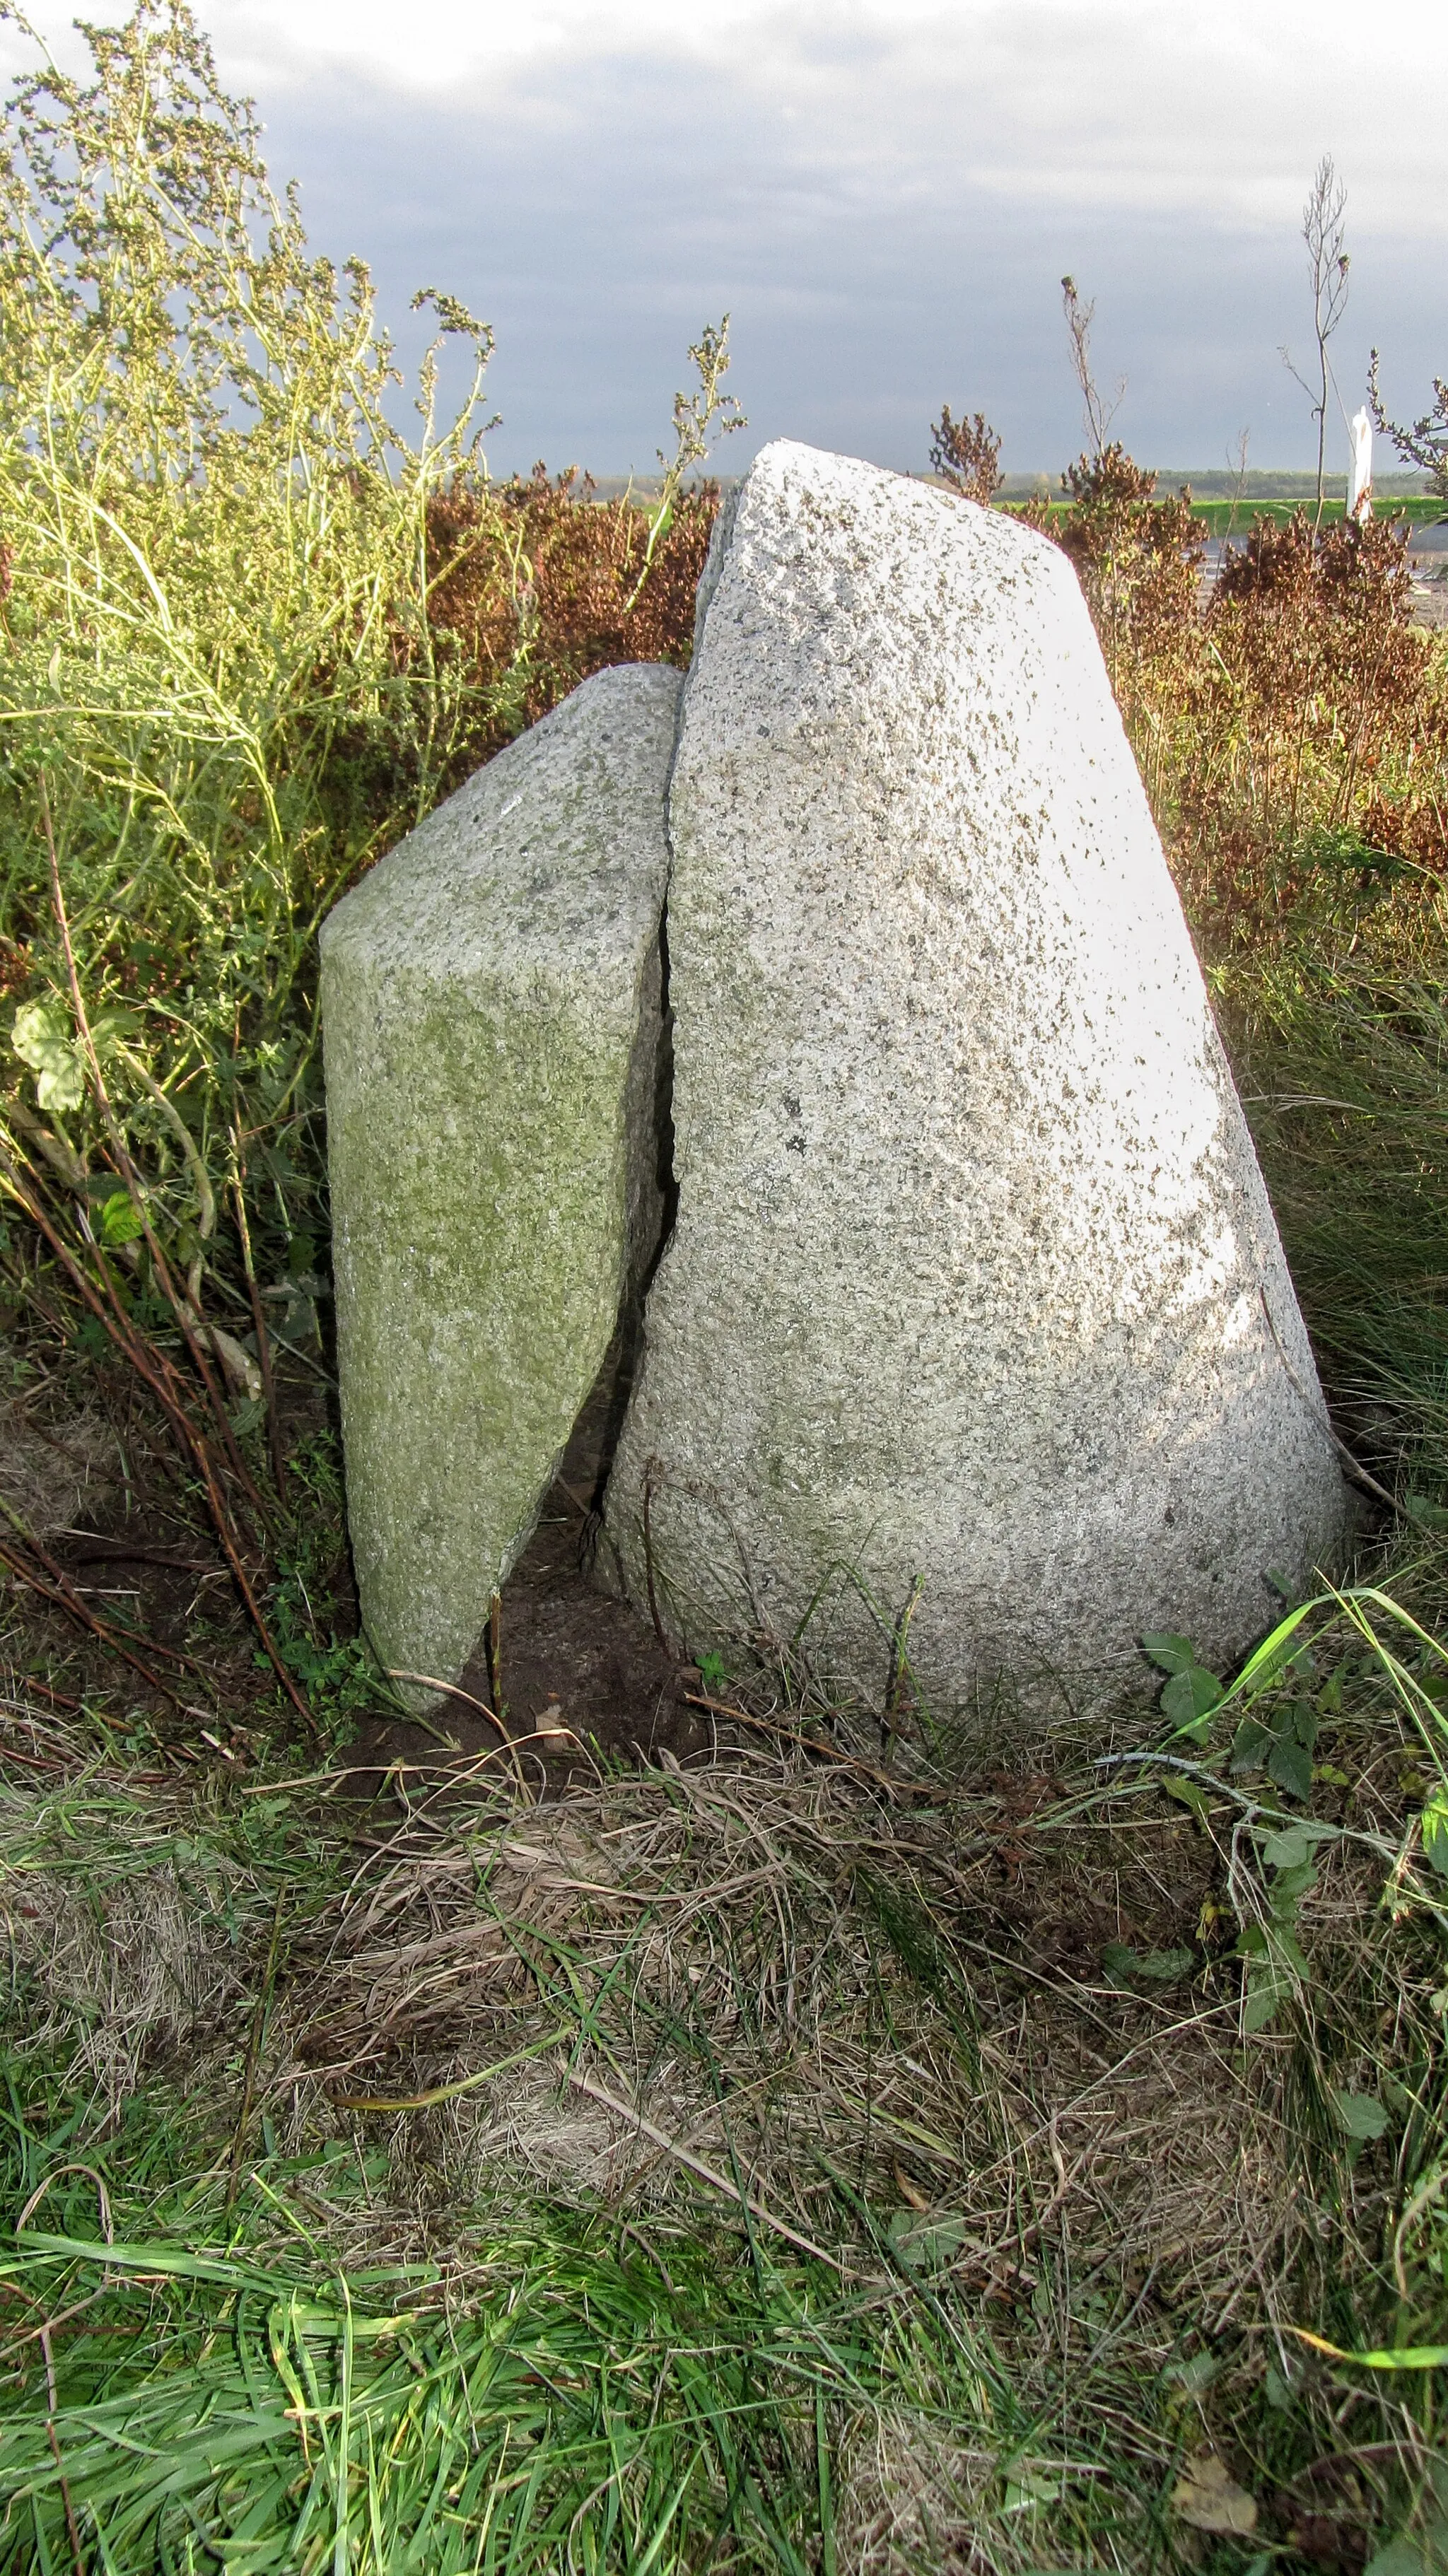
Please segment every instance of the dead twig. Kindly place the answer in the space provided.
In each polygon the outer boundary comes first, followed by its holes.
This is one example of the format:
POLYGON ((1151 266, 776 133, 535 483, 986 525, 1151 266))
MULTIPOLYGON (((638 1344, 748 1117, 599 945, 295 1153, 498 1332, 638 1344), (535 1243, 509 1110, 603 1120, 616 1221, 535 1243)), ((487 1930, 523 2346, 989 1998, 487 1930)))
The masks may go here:
POLYGON ((277 1892, 263 1981, 252 2016, 245 2057, 242 2099, 231 2149, 224 2209, 229 2218, 240 2182, 246 2135, 253 2107, 256 2075, 275 1983, 286 1887, 280 1886, 277 1892))
POLYGON ((241 1161, 239 1139, 233 1138, 237 1161, 233 1181, 233 1196, 244 1269, 253 1321, 266 1415, 269 1452, 279 1502, 285 1507, 288 1499, 285 1461, 278 1420, 269 1335, 264 1320, 259 1287, 254 1267, 244 1193, 244 1167, 241 1161))
POLYGON ((151 1687, 178 1706, 183 1706, 174 1687, 153 1671, 108 1623, 101 1621, 69 1587, 50 1581, 26 1561, 22 1552, 0 1536, 0 1559, 14 1575, 40 1596, 63 1610, 75 1623, 94 1636, 101 1645, 127 1663, 151 1687))
POLYGON ((736 1721, 779 1742, 791 1744, 825 1759, 837 1769, 845 1770, 879 1788, 893 1798, 903 1793, 934 1803, 949 1803, 950 1791, 919 1782, 901 1780, 855 1756, 844 1753, 826 1739, 805 1734, 703 1694, 684 1693, 686 1703, 736 1721))
POLYGON ((848 2269, 841 2256, 828 2252, 792 2228, 756 2199, 746 2196, 733 2183, 668 2136, 635 2109, 619 2101, 590 2078, 565 2066, 559 2070, 570 2085, 631 2125, 667 2155, 728 2198, 748 2214, 812 2258, 845 2275, 848 2269))
POLYGON ((23 1172, 0 1144, 0 1172, 13 1195, 50 1246, 76 1290, 123 1357, 155 1397, 178 1442, 201 1478, 210 1515, 246 1610, 283 1689, 314 1739, 319 1731, 309 1706, 277 1649, 241 1555, 239 1538, 219 1481, 207 1441, 191 1419, 173 1372, 162 1355, 151 1353, 134 1330, 97 1248, 97 1264, 109 1303, 104 1302, 23 1172))

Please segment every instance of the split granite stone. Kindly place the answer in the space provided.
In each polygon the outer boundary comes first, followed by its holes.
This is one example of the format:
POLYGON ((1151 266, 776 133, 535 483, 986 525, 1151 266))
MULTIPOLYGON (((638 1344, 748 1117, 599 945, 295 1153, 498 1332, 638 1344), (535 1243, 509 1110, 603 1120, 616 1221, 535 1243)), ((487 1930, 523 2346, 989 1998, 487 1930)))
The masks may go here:
POLYGON ((1076 578, 1062 553, 1017 522, 875 468, 781 441, 764 449, 715 535, 670 790, 676 1226, 647 1298, 645 1350, 604 1505, 622 1583, 642 1608, 651 1593, 691 1651, 750 1632, 802 1638, 824 1668, 881 1698, 892 1626, 920 1587, 909 1644, 919 1686, 936 1707, 957 1706, 998 1673, 1127 1672, 1143 1630, 1184 1630, 1211 1659, 1232 1656, 1272 1622, 1275 1578, 1293 1585, 1340 1559, 1351 1520, 1307 1337, 1196 960, 1076 578))
POLYGON ((680 682, 673 669, 638 666, 602 672, 491 762, 385 858, 332 912, 322 932, 322 989, 339 1371, 349 1519, 364 1620, 386 1666, 454 1681, 487 1623, 490 1599, 528 1537, 568 1436, 657 1244, 662 1217, 656 1100, 661 1032, 661 918, 667 872, 665 801, 680 682))

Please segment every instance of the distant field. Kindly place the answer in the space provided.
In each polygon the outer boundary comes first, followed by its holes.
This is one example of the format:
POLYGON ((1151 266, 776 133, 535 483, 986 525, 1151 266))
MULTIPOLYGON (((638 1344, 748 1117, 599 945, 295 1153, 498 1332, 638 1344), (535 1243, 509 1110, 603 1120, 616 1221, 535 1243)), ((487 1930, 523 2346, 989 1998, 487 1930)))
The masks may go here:
MULTIPOLYGON (((1265 518, 1280 526, 1303 506, 1315 507, 1315 475, 1249 473, 1244 489, 1237 491, 1235 478, 1213 470, 1194 475, 1177 470, 1162 470, 1157 477, 1159 497, 1190 488, 1193 513, 1213 537, 1250 529, 1254 519, 1265 518)), ((1374 484, 1376 515, 1406 517, 1416 526, 1448 521, 1448 501, 1424 492, 1417 476, 1384 475, 1374 484)), ((1028 502, 1048 500, 1053 520, 1061 519, 1069 508, 1054 477, 1018 475, 1003 478, 996 506, 1017 515, 1028 502)), ((600 477, 592 478, 592 496, 607 503, 628 496, 646 509, 658 496, 658 477, 600 477)), ((1329 495, 1324 504, 1324 523, 1340 522, 1347 506, 1344 482, 1341 476, 1329 478, 1329 495)), ((724 491, 734 488, 740 478, 725 474, 716 478, 724 491)))
MULTIPOLYGON (((1277 525, 1286 524, 1299 509, 1315 506, 1311 493, 1291 497, 1261 498, 1248 495, 1239 500, 1212 498, 1192 501, 1192 515, 1202 521, 1211 535, 1220 537, 1234 530, 1245 533, 1255 520, 1266 519, 1277 525)), ((1405 517, 1415 526, 1448 521, 1448 501, 1422 494, 1378 493, 1377 516, 1405 517)), ((1323 524, 1341 523, 1345 513, 1345 498, 1324 501, 1323 524)), ((995 506, 1018 515, 1026 505, 1025 499, 1007 494, 995 506)), ((1069 503, 1051 501, 1051 519, 1064 519, 1069 513, 1069 503)))
MULTIPOLYGON (((1213 535, 1227 534, 1232 528, 1245 529, 1259 517, 1282 525, 1300 508, 1313 506, 1313 496, 1261 500, 1248 496, 1238 502, 1216 498, 1193 500, 1193 516, 1201 519, 1213 535)), ((1414 526, 1448 520, 1448 503, 1433 496, 1379 491, 1375 497, 1376 515, 1407 518, 1414 526)), ((1340 523, 1346 511, 1346 498, 1324 501, 1323 523, 1340 523)))
MULTIPOLYGON (((1243 477, 1230 470, 1202 468, 1194 469, 1155 468, 1158 495, 1179 492, 1188 487, 1202 501, 1231 501, 1235 496, 1254 507, 1265 502, 1315 500, 1317 485, 1315 468, 1304 471, 1251 469, 1243 477)), ((1020 502, 1034 494, 1055 496, 1059 487, 1056 477, 1039 470, 1033 473, 1006 473, 1001 480, 1001 498, 1020 502)), ((1430 498, 1421 472, 1382 471, 1375 476, 1375 490, 1380 499, 1430 498)), ((1341 473, 1328 473, 1323 480, 1326 497, 1343 503, 1346 496, 1346 476, 1341 473)))

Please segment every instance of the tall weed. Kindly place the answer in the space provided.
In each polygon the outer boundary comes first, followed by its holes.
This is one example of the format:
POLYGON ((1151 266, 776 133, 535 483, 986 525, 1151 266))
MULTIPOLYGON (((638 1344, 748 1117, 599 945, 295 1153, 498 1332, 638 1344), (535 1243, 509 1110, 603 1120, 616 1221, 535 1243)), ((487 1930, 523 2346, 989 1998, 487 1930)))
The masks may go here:
POLYGON ((608 660, 687 656, 695 585, 717 496, 683 480, 738 411, 726 394, 727 324, 700 336, 697 392, 675 400, 676 449, 654 508, 597 506, 572 476, 495 487, 485 468, 483 388, 493 335, 445 293, 420 293, 438 328, 412 391, 412 419, 364 265, 336 268, 309 249, 295 193, 270 187, 253 110, 227 96, 187 0, 139 0, 123 27, 87 29, 92 74, 73 79, 46 57, 15 86, 0 132, 0 984, 0 1187, 23 1220, 10 1252, 16 1315, 54 1358, 107 1350, 142 1380, 201 1485, 239 1584, 249 1551, 268 1553, 285 1481, 264 1297, 311 1303, 325 1234, 313 974, 316 927, 339 892, 478 762, 608 660), (448 341, 468 351, 472 373, 456 410, 439 409, 439 356, 448 341), (272 1500, 262 1448, 247 1442, 268 1415, 272 1500))

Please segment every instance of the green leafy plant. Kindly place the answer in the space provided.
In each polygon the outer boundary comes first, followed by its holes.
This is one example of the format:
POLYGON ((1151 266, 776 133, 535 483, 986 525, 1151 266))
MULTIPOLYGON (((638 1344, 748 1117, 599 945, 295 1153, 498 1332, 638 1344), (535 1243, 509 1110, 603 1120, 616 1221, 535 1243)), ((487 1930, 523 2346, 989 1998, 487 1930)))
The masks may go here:
MULTIPOLYGON (((337 269, 308 246, 295 193, 271 187, 253 109, 227 95, 188 0, 139 0, 123 26, 85 29, 91 70, 73 77, 11 11, 39 59, 14 85, 0 128, 0 614, 0 982, 14 998, 0 1019, 0 1189, 40 1270, 16 1275, 26 1325, 86 1361, 124 1363, 162 1414, 295 1716, 354 1697, 311 1635, 273 1636, 263 1601, 288 1502, 276 1367, 324 1365, 316 1323, 327 1235, 315 994, 315 931, 334 898, 472 766, 601 662, 687 648, 693 593, 716 497, 683 486, 714 433, 742 417, 726 391, 727 321, 696 343, 697 389, 676 399, 676 449, 653 512, 555 494, 549 547, 577 525, 590 560, 616 546, 610 613, 578 633, 528 554, 536 501, 490 483, 482 442, 491 331, 442 290, 418 294, 437 326, 405 412, 403 384, 362 262, 337 269), (460 345, 470 362, 456 409, 439 406, 441 354, 460 345)), ((22 1580, 50 1582, 33 1551, 21 1551, 22 1580)), ((52 1585, 91 1635, 109 1628, 52 1585)))
MULTIPOLYGON (((1322 1845, 1342 1840, 1365 1842, 1391 1864, 1393 1884, 1405 1895, 1409 1854, 1341 1826, 1283 1812, 1272 1791, 1304 1809, 1313 1797, 1314 1754, 1322 1724, 1340 1711, 1343 1675, 1340 1657, 1319 1683, 1320 1661, 1343 1626, 1366 1643, 1414 1726, 1435 1773, 1414 1834, 1433 1876, 1445 1875, 1443 1841, 1448 1815, 1448 1653, 1401 1604, 1375 1585, 1325 1591, 1291 1608, 1227 1686, 1204 1666, 1183 1634, 1152 1634, 1142 1639, 1144 1653, 1168 1676, 1159 1699, 1163 1716, 1174 1722, 1168 1744, 1190 1743, 1205 1759, 1180 1764, 1188 1779, 1167 1782, 1205 1817, 1213 1754, 1224 1761, 1228 1781, 1262 1779, 1266 1794, 1237 1796, 1242 1816, 1234 1875, 1240 1930, 1235 1950, 1244 1963, 1243 2027, 1248 2034, 1263 2030, 1309 1982, 1312 1974, 1301 1940, 1301 1910, 1317 1889, 1316 1855, 1322 1845), (1404 1630, 1420 1650, 1418 1671, 1390 1643, 1394 1629, 1404 1630), (1243 1851, 1254 1854, 1258 1873, 1251 1880, 1240 1865, 1243 1851)), ((1417 1880, 1415 1896, 1435 1914, 1443 1912, 1428 1882, 1417 1880)))

